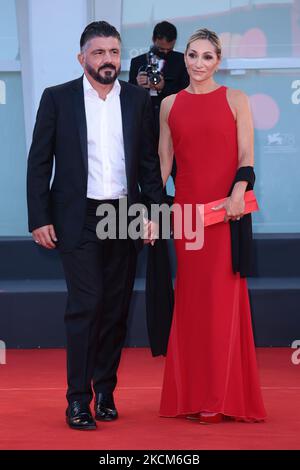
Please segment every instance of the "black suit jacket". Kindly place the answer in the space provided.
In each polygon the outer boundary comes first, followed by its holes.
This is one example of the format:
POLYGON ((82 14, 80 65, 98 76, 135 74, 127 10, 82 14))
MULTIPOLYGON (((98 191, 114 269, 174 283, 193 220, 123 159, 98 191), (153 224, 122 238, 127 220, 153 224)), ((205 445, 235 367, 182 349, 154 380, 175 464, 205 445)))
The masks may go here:
MULTIPOLYGON (((45 89, 39 107, 28 160, 27 185, 29 232, 44 225, 53 224, 58 238, 58 247, 63 251, 72 251, 80 241, 86 213, 88 165, 87 131, 83 87, 83 77, 73 81, 45 89), (54 180, 50 189, 50 183, 54 160, 55 164, 54 180)), ((159 161, 156 148, 151 104, 147 91, 120 80, 121 89, 120 97, 123 127, 126 172, 128 191, 128 205, 143 201, 148 206, 152 203, 162 203, 162 184, 159 161)), ((141 239, 137 246, 142 247, 141 239)))
MULTIPOLYGON (((159 95, 161 100, 167 96, 178 92, 183 89, 187 87, 189 83, 189 78, 186 69, 184 61, 184 55, 181 53, 176 51, 172 51, 167 54, 166 62, 162 71, 163 75, 164 75, 165 85, 162 91, 159 95)), ((132 59, 131 62, 129 74, 129 82, 137 86, 137 82, 136 78, 138 74, 140 67, 147 64, 147 53, 139 56, 132 59)))

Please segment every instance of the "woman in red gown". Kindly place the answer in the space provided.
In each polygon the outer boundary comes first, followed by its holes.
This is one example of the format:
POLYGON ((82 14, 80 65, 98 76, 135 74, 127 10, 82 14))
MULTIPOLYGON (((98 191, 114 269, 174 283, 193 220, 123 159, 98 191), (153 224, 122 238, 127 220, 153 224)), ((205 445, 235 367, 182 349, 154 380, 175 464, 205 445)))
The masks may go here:
MULTIPOLYGON (((243 216, 246 181, 236 183, 224 206, 226 211, 224 222, 205 227, 203 248, 199 250, 186 250, 186 238, 175 239, 177 266, 174 315, 168 347, 161 400, 160 415, 165 417, 192 416, 206 422, 219 422, 225 417, 248 421, 261 421, 266 416, 260 389, 251 321, 247 281, 232 270, 230 228, 228 220, 238 220, 243 216)), ((222 58, 219 37, 211 31, 204 29, 198 31, 190 38, 185 54, 185 60, 191 84, 184 90, 163 100, 161 111, 161 126, 159 150, 163 181, 165 185, 171 171, 173 155, 176 154, 177 172, 175 187, 175 203, 180 204, 203 204, 226 197, 229 193, 238 168, 254 165, 252 120, 247 96, 240 91, 218 85, 213 78, 222 58)))

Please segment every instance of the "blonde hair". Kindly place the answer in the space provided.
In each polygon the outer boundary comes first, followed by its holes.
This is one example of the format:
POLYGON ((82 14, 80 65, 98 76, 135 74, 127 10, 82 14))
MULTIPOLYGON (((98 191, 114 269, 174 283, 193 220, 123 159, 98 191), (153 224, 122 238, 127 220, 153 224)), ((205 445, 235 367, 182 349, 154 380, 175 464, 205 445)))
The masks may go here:
POLYGON ((193 42, 200 39, 203 40, 209 40, 212 45, 214 46, 218 59, 220 59, 222 50, 221 49, 221 43, 219 38, 217 34, 213 31, 209 30, 205 28, 201 28, 201 29, 196 30, 189 39, 186 48, 185 52, 186 54, 188 50, 192 42, 193 42))

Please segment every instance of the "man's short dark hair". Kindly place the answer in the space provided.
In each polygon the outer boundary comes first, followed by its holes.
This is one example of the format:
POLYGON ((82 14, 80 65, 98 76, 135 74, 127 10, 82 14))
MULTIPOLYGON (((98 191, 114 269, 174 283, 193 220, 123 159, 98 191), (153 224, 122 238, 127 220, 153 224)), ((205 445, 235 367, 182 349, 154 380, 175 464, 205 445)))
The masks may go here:
POLYGON ((176 27, 172 24, 166 21, 163 21, 155 25, 153 32, 153 40, 160 39, 166 39, 168 43, 177 39, 177 31, 176 27))
POLYGON ((81 36, 80 41, 80 48, 82 49, 88 41, 96 37, 116 37, 121 43, 121 38, 119 33, 115 27, 105 21, 95 21, 86 26, 81 36))

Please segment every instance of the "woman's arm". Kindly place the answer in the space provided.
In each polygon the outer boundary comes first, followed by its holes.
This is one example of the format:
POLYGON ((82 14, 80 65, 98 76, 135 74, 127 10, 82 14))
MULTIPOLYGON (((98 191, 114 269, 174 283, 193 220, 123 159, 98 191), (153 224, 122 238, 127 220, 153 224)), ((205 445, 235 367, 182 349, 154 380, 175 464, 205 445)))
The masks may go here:
MULTIPOLYGON (((238 168, 246 166, 254 166, 254 135, 252 115, 248 97, 242 92, 238 90, 229 90, 228 98, 236 112, 237 133, 238 145, 238 168)), ((244 199, 244 195, 248 183, 245 181, 240 181, 235 184, 231 196, 234 201, 239 201, 244 199)))
POLYGON ((160 115, 160 130, 159 149, 159 153, 163 186, 165 187, 167 180, 171 173, 173 162, 174 154, 172 138, 170 129, 168 123, 168 117, 171 109, 177 95, 170 95, 163 100, 161 104, 160 115))
MULTIPOLYGON (((254 134, 252 116, 248 96, 239 90, 228 89, 227 94, 228 103, 236 119, 238 147, 238 168, 248 166, 254 166, 254 134)), ((245 205, 244 200, 244 196, 248 183, 247 181, 239 181, 234 186, 230 196, 223 207, 225 207, 227 214, 224 221, 232 220, 236 220, 243 216, 245 205)))

